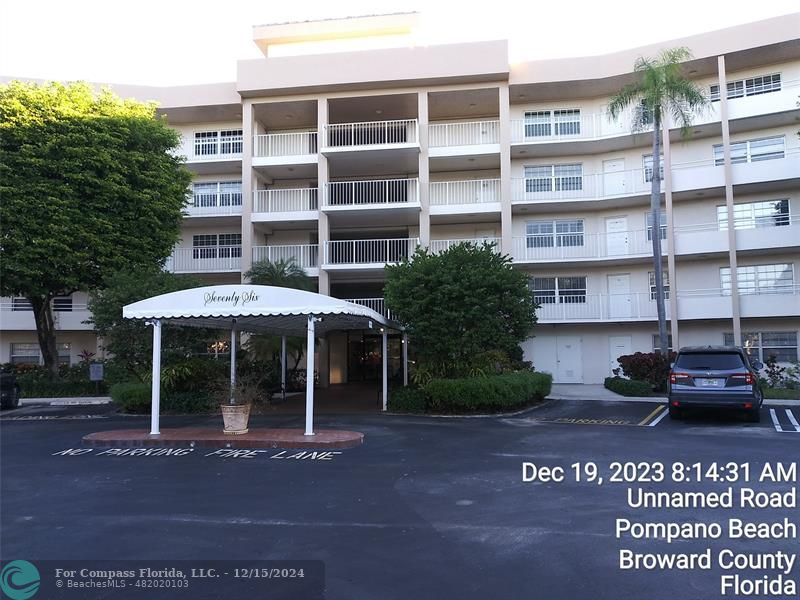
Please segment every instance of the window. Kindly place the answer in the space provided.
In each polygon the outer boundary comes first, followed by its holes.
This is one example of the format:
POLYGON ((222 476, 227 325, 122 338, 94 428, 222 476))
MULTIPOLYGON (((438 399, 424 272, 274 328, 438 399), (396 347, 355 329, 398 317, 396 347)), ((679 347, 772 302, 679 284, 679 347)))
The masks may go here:
POLYGON ((194 154, 198 156, 203 156, 214 155, 218 153, 218 132, 214 131, 209 131, 205 132, 196 132, 194 135, 194 154))
POLYGON ((241 258, 241 234, 202 234, 193 236, 193 258, 198 259, 225 258, 241 258))
MULTIPOLYGON (((792 264, 766 264, 768 265, 742 266, 737 268, 737 281, 740 294, 791 293, 794 281, 792 264)), ((720 271, 721 286, 724 295, 731 295, 731 271, 729 267, 722 267, 720 271)))
MULTIPOLYGON (((734 143, 731 144, 731 160, 732 164, 785 158, 785 141, 783 136, 776 137, 764 138, 734 143)), ((724 152, 722 144, 715 144, 713 148, 714 159, 717 166, 724 164, 724 152)))
POLYGON ((206 182, 193 184, 193 203, 195 207, 236 206, 241 206, 242 200, 241 181, 230 181, 228 182, 206 182))
POLYGON ((654 121, 654 117, 653 112, 650 107, 646 106, 646 102, 643 98, 637 108, 637 120, 641 125, 645 126, 649 126, 653 125, 654 121))
POLYGON ((571 277, 531 277, 529 284, 535 302, 539 304, 565 304, 586 303, 586 276, 573 276, 571 277))
MULTIPOLYGON (((653 163, 653 154, 643 155, 643 163, 645 182, 650 183, 653 179, 654 170, 653 163)), ((663 155, 660 155, 659 166, 659 180, 664 180, 664 172, 663 155)))
POLYGON ((524 118, 525 137, 547 137, 552 135, 561 136, 576 136, 581 134, 581 109, 558 109, 556 110, 526 111, 524 118))
MULTIPOLYGON (((652 345, 653 351, 661 351, 660 344, 660 337, 657 333, 652 335, 652 345)), ((673 352, 673 346, 672 335, 668 332, 668 351, 673 352)))
POLYGON ((217 254, 217 238, 216 234, 193 235, 193 259, 203 259, 216 258, 217 254))
POLYGON ((53 300, 53 311, 58 312, 71 312, 73 309, 73 303, 71 294, 66 296, 56 296, 53 300))
MULTIPOLYGON (((727 98, 731 99, 779 91, 781 90, 781 74, 771 74, 727 83, 727 98)), ((710 98, 712 102, 720 101, 720 95, 719 84, 710 85, 710 98)))
POLYGON ((549 220, 547 221, 530 221, 526 224, 527 248, 556 247, 571 247, 584 245, 584 220, 549 220))
POLYGON ((243 130, 239 129, 237 130, 224 130, 220 132, 220 154, 241 154, 243 147, 243 130))
POLYGON ((12 311, 33 311, 32 306, 28 299, 23 297, 13 297, 12 300, 12 311))
POLYGON ((577 191, 582 190, 582 164, 547 165, 525 166, 525 174, 526 192, 577 191))
MULTIPOLYGON (((659 211, 659 219, 660 239, 665 240, 667 236, 667 219, 665 211, 659 211)), ((652 242, 653 237, 653 216, 652 212, 648 212, 645 214, 646 230, 646 236, 648 241, 652 242)))
POLYGON ((241 154, 243 149, 243 130, 239 129, 232 130, 195 132, 194 137, 194 155, 199 156, 227 155, 236 154, 241 154))
MULTIPOLYGON (((655 278, 655 272, 651 270, 648 274, 649 282, 650 300, 654 302, 657 298, 657 294, 655 278)), ((664 294, 664 299, 669 300, 670 284, 668 271, 662 271, 664 294)))
MULTIPOLYGON (((747 229, 790 225, 789 199, 781 199, 772 201, 738 204, 734 205, 734 229, 747 229)), ((721 204, 717 209, 718 226, 721 231, 727 230, 728 226, 727 206, 721 204)))
MULTIPOLYGON (((773 354, 778 362, 794 362, 798 360, 798 336, 796 331, 784 331, 780 332, 742 332, 742 344, 749 356, 764 363, 773 354)), ((734 346, 734 338, 732 333, 725 333, 723 337, 723 345, 734 346)))
POLYGON ((241 258, 241 242, 242 244, 241 234, 219 234, 218 238, 219 250, 219 258, 241 258))
MULTIPOLYGON (((38 365, 43 363, 40 350, 39 345, 35 343, 31 344, 27 343, 12 343, 10 351, 10 362, 14 364, 31 364, 38 365)), ((70 365, 70 350, 71 344, 67 343, 56 343, 59 364, 70 365)))

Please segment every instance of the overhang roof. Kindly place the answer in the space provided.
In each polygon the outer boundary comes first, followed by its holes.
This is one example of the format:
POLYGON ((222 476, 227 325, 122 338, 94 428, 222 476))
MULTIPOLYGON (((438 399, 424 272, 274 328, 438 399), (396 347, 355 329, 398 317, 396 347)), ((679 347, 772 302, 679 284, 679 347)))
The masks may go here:
POLYGON ((364 306, 316 293, 280 287, 243 284, 199 287, 156 296, 123 307, 123 317, 129 319, 154 320, 181 325, 219 329, 231 329, 235 323, 236 329, 251 332, 301 336, 306 334, 309 314, 322 318, 316 324, 317 335, 339 330, 368 329, 374 327, 388 327, 399 329, 398 325, 394 324, 377 312, 364 306))

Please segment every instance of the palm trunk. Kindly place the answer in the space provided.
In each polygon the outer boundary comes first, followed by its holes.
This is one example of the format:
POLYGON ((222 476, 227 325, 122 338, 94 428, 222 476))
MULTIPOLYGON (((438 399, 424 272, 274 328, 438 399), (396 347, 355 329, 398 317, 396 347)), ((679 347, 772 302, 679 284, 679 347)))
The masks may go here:
POLYGON ((58 372, 58 356, 55 333, 55 327, 50 295, 45 297, 30 297, 28 299, 33 309, 34 317, 37 330, 37 336, 45 367, 53 376, 57 376, 58 372))
POLYGON ((661 122, 660 115, 656 112, 654 119, 653 156, 653 171, 651 185, 652 243, 656 293, 656 300, 659 340, 659 353, 669 355, 666 323, 661 248, 660 228, 661 164, 660 156, 661 144, 661 122))

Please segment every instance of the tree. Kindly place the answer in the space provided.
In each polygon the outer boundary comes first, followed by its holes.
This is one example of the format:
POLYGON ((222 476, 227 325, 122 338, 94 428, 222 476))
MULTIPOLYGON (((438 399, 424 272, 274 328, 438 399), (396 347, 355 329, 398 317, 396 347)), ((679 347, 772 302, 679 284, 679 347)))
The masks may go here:
POLYGON ((3 225, 0 235, 0 295, 26 297, 32 305, 40 348, 46 367, 57 373, 57 352, 51 303, 55 296, 97 288, 111 273, 162 264, 177 241, 191 175, 173 151, 179 146, 179 135, 157 116, 155 104, 120 99, 107 90, 97 93, 86 83, 40 85, 15 81, 0 87, 0 214, 3 225))
MULTIPOLYGON (((145 382, 150 375, 152 364, 152 330, 142 321, 122 318, 122 310, 124 306, 153 296, 203 286, 202 282, 190 276, 174 274, 153 268, 137 271, 122 271, 114 274, 107 279, 103 287, 92 291, 89 298, 89 308, 92 314, 90 321, 103 340, 104 348, 114 355, 114 361, 135 378, 145 382)), ((162 354, 165 367, 174 359, 182 360, 194 354, 207 352, 208 344, 215 342, 219 337, 219 331, 190 327, 168 326, 162 329, 162 354)))
POLYGON ((489 244, 479 246, 462 242, 441 253, 433 254, 423 248, 418 249, 410 260, 386 267, 386 281, 384 292, 387 306, 396 318, 405 325, 414 342, 419 363, 430 372, 446 377, 465 375, 478 357, 493 353, 513 356, 519 354, 519 343, 528 337, 535 322, 535 304, 529 290, 527 275, 513 268, 509 256, 502 256, 489 244))
POLYGON ((608 107, 609 117, 615 120, 626 107, 633 106, 633 131, 640 131, 652 126, 653 130, 652 157, 653 161, 651 187, 652 240, 660 348, 659 352, 665 352, 668 347, 666 327, 660 233, 661 159, 661 130, 664 119, 668 114, 681 127, 682 135, 688 135, 694 113, 707 105, 708 101, 700 88, 684 76, 681 63, 688 61, 693 57, 686 47, 663 50, 656 59, 640 57, 635 61, 634 70, 636 81, 623 87, 611 100, 608 107))
MULTIPOLYGON (((255 284, 289 288, 310 291, 314 289, 314 283, 302 267, 298 265, 294 259, 281 259, 274 262, 264 260, 253 263, 250 270, 245 273, 245 277, 255 284)), ((281 340, 277 336, 258 334, 254 334, 249 337, 246 347, 255 359, 266 362, 273 361, 279 356, 281 340)), ((305 338, 288 337, 287 342, 287 355, 292 358, 293 363, 292 372, 296 371, 304 353, 305 338)))

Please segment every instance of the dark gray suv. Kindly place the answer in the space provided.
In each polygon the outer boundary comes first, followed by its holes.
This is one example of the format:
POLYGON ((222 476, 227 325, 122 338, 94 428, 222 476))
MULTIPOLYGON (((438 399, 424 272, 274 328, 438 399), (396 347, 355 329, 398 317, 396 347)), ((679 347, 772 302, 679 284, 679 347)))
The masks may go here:
POLYGON ((730 346, 681 347, 670 371, 668 389, 668 404, 670 418, 681 419, 686 408, 697 407, 725 408, 741 410, 745 412, 749 421, 757 423, 760 419, 760 410, 763 399, 763 394, 759 384, 758 372, 763 366, 759 361, 752 361, 743 348, 730 346))

